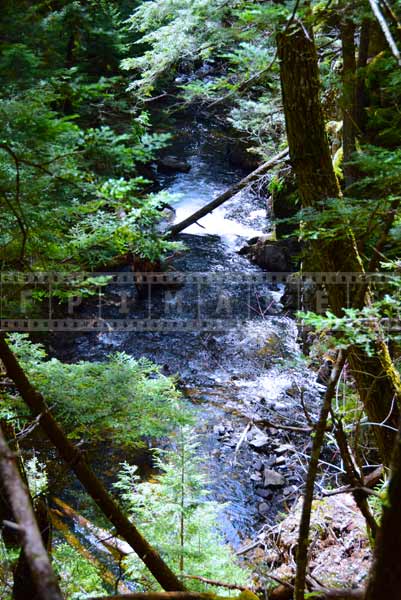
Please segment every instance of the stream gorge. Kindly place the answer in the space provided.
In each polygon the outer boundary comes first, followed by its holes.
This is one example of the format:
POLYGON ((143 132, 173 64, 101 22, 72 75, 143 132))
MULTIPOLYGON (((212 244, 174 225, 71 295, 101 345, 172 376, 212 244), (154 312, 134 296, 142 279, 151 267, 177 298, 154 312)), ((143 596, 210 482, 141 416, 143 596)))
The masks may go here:
MULTIPOLYGON (((123 351, 135 358, 146 357, 160 365, 166 375, 177 375, 180 388, 193 407, 199 443, 198 450, 209 485, 210 497, 224 505, 219 523, 225 539, 239 554, 244 555, 265 528, 273 524, 278 513, 287 510, 301 495, 310 439, 305 413, 314 418, 322 389, 316 381, 316 375, 305 366, 297 341, 297 324, 281 303, 285 278, 264 271, 238 253, 248 240, 264 233, 268 227, 268 210, 265 197, 249 187, 178 236, 187 249, 173 256, 165 273, 147 275, 140 294, 135 287, 135 276, 128 266, 120 269, 99 300, 104 327, 101 331, 51 334, 48 345, 52 354, 64 361, 103 360, 113 352, 123 351)), ((156 173, 160 186, 174 201, 176 223, 191 214, 243 176, 243 170, 230 164, 228 149, 230 143, 203 121, 181 122, 169 152, 190 164, 189 172, 156 173)), ((121 460, 134 461, 111 448, 92 451, 91 462, 103 480, 108 472, 112 481, 121 460)), ((68 497, 56 480, 53 491, 80 512, 84 507, 73 489, 68 497)), ((84 303, 76 309, 79 318, 96 319, 99 305, 84 303)), ((85 537, 85 532, 75 525, 78 534, 85 537)))

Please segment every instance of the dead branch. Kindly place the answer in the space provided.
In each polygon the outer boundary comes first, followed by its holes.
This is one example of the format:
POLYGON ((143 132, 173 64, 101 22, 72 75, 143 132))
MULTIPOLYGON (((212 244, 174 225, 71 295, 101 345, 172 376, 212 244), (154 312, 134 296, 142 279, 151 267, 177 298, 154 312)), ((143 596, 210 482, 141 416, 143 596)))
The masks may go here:
POLYGON ((270 427, 276 429, 295 432, 298 433, 310 433, 314 430, 310 427, 301 427, 285 425, 272 422, 264 417, 263 419, 258 419, 253 422, 257 425, 261 425, 266 427, 270 427))
MULTIPOLYGON (((210 593, 190 592, 143 592, 128 594, 98 597, 94 598, 90 598, 90 600, 212 600, 216 596, 210 593)), ((255 600, 258 600, 255 595, 255 600)), ((249 594, 253 594, 250 591, 249 594)))
POLYGON ((400 67, 401 65, 401 55, 385 19, 381 12, 378 4, 376 0, 369 0, 370 5, 375 16, 381 28, 390 48, 393 55, 397 61, 400 67))
POLYGON ((377 531, 377 524, 367 501, 367 496, 363 489, 363 476, 358 467, 350 449, 343 427, 341 419, 331 410, 332 419, 334 424, 334 433, 341 456, 348 478, 353 489, 352 493, 355 501, 366 522, 366 524, 371 533, 372 537, 375 538, 377 531))

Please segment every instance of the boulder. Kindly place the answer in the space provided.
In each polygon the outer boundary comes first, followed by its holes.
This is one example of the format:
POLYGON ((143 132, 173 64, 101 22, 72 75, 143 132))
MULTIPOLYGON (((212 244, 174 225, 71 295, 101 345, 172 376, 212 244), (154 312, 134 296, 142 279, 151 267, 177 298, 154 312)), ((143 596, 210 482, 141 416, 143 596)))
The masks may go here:
POLYGON ((238 253, 248 256, 250 260, 268 272, 291 272, 294 268, 294 262, 293 258, 300 250, 300 246, 295 240, 282 240, 276 241, 272 240, 270 235, 258 237, 256 242, 241 249, 238 253))
POLYGON ((159 171, 164 172, 181 172, 186 173, 191 170, 191 165, 186 161, 173 156, 166 156, 159 159, 157 163, 159 171))
POLYGON ((264 473, 264 486, 267 487, 280 487, 284 486, 286 482, 285 479, 282 474, 276 471, 269 469, 265 468, 264 473))

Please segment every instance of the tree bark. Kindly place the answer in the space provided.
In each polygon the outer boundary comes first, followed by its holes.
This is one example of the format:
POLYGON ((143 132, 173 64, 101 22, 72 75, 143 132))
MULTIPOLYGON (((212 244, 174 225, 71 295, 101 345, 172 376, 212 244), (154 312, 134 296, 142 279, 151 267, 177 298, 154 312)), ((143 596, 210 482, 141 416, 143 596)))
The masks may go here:
MULTIPOLYGON (((0 472, 12 510, 16 524, 21 536, 21 542, 29 569, 37 592, 35 596, 40 600, 63 600, 57 579, 52 569, 32 507, 28 490, 22 481, 17 467, 15 454, 10 451, 5 439, 2 427, 0 427, 0 472)), ((24 596, 32 598, 32 594, 28 592, 29 596, 24 596)))
POLYGON ((343 66, 342 83, 343 87, 342 100, 343 126, 343 170, 345 186, 347 187, 352 184, 356 176, 355 167, 349 164, 349 162, 356 149, 356 120, 355 116, 356 92, 355 82, 356 81, 355 40, 355 25, 351 19, 345 19, 341 25, 341 32, 342 52, 343 66))
MULTIPOLYGON (((282 92, 291 162, 295 171, 299 194, 303 207, 311 207, 319 211, 324 211, 327 199, 343 200, 333 168, 320 101, 320 83, 316 50, 313 38, 301 24, 295 23, 286 33, 278 36, 278 43, 282 92)), ((399 412, 395 399, 399 398, 398 377, 384 342, 378 338, 376 355, 368 356, 361 348, 351 347, 348 357, 351 373, 355 380, 360 397, 370 421, 374 423, 385 423, 386 427, 380 426, 374 428, 378 449, 385 465, 390 463, 394 437, 393 427, 397 428, 399 412)), ((363 274, 363 267, 352 232, 348 227, 344 226, 341 239, 332 241, 325 239, 311 243, 311 256, 315 270, 330 274, 343 272, 363 274)), ((362 296, 357 286, 347 289, 345 285, 328 284, 326 288, 331 308, 336 315, 341 316, 344 306, 362 307, 369 298, 369 288, 362 296)))
MULTIPOLYGON (((40 596, 36 593, 34 580, 31 575, 29 558, 22 547, 14 573, 13 600, 25 600, 29 597, 32 600, 40 600, 40 596)), ((34 514, 41 536, 44 546, 48 553, 50 561, 51 559, 51 536, 52 532, 47 503, 42 499, 35 503, 34 510, 34 514)))
POLYGON ((4 334, 0 334, 0 357, 5 367, 7 374, 14 382, 22 398, 30 409, 33 416, 40 417, 40 425, 61 456, 74 472, 88 493, 116 529, 116 532, 128 542, 162 587, 169 591, 185 591, 185 587, 170 569, 155 550, 128 519, 86 462, 84 456, 68 439, 66 435, 51 413, 41 393, 32 386, 15 357, 6 343, 4 334))
POLYGON ((401 429, 398 433, 393 455, 392 472, 388 492, 388 499, 383 505, 382 519, 376 542, 374 562, 372 566, 368 585, 365 600, 373 600, 396 599, 401 598, 401 512, 401 429))
POLYGON ((369 52, 370 28, 370 23, 366 18, 362 23, 360 30, 360 35, 358 51, 357 67, 356 96, 355 103, 356 101, 355 114, 356 124, 360 133, 364 133, 366 122, 366 114, 365 109, 367 102, 367 97, 365 81, 365 70, 367 63, 369 52))

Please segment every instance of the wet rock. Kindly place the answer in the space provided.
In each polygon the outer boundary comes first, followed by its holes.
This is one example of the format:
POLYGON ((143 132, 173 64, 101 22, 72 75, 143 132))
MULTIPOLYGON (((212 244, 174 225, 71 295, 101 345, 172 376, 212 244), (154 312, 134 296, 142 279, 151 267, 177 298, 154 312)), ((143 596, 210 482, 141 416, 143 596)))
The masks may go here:
POLYGON ((285 456, 279 456, 281 457, 277 457, 276 462, 277 465, 283 465, 286 461, 287 460, 285 456))
POLYGON ((258 506, 258 510, 261 515, 266 515, 269 513, 270 509, 269 505, 266 503, 265 502, 261 502, 258 506))
POLYGON ((264 486, 267 487, 280 487, 284 486, 286 482, 285 479, 282 474, 278 472, 271 469, 266 469, 265 467, 264 472, 264 486))
POLYGON ((261 482, 262 480, 262 475, 258 472, 254 473, 250 476, 251 481, 257 482, 261 482))
POLYGON ((250 260, 262 268, 270 272, 289 272, 293 270, 293 263, 292 256, 294 248, 294 243, 289 240, 285 240, 275 241, 271 240, 271 236, 261 236, 256 243, 241 249, 239 254, 247 255, 250 260))
POLYGON ((224 425, 220 424, 221 425, 217 425, 213 426, 213 432, 215 435, 222 436, 224 435, 226 430, 225 429, 224 425))
POLYGON ((258 450, 259 450, 267 446, 269 442, 269 438, 265 433, 260 430, 256 429, 257 430, 252 430, 252 436, 249 441, 249 445, 254 448, 258 450))
POLYGON ((260 164, 260 159, 256 155, 251 153, 247 151, 247 147, 239 141, 235 143, 230 145, 228 149, 228 158, 230 163, 235 166, 249 170, 253 170, 257 168, 260 164))
POLYGON ((272 491, 264 488, 257 488, 255 492, 258 496, 263 498, 266 499, 270 498, 272 495, 272 491))
POLYGON ((293 445, 291 444, 283 444, 276 448, 275 451, 277 454, 281 454, 286 452, 289 451, 294 451, 295 449, 293 445))
POLYGON ((253 467, 256 471, 260 471, 262 470, 264 465, 260 459, 257 459, 253 465, 253 467))
POLYGON ((186 161, 173 156, 166 156, 159 159, 157 163, 159 171, 164 172, 181 172, 186 173, 191 170, 191 165, 186 161))

